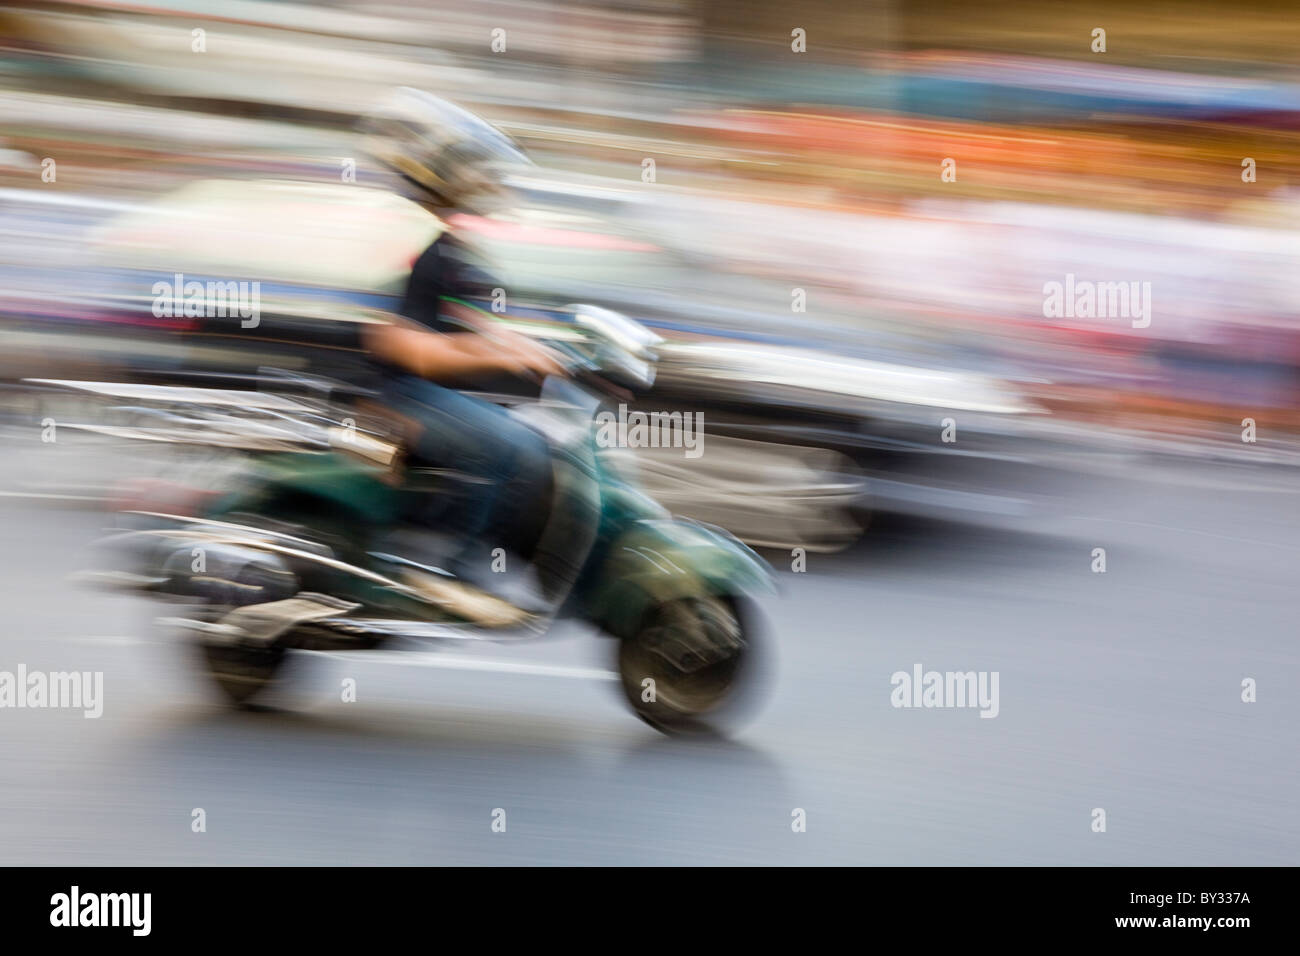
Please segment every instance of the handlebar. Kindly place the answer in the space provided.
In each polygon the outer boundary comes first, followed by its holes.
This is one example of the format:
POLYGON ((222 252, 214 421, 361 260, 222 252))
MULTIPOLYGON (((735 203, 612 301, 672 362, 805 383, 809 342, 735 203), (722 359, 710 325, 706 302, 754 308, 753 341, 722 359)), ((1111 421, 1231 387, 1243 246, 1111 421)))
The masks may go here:
POLYGON ((603 394, 624 402, 632 400, 631 392, 609 380, 602 372, 600 364, 585 355, 571 343, 563 342, 547 343, 563 360, 562 364, 567 374, 575 381, 603 394))

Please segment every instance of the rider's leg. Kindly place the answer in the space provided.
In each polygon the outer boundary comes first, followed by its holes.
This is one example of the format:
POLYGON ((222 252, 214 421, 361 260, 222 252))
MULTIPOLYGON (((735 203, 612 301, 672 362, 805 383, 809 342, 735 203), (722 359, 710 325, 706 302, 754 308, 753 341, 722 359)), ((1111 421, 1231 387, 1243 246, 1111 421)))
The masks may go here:
POLYGON ((386 400, 397 412, 420 423, 409 452, 414 463, 464 472, 474 480, 464 490, 464 498, 446 511, 456 518, 454 529, 462 539, 452 570, 461 572, 486 570, 494 547, 512 548, 518 527, 530 523, 530 510, 548 507, 541 499, 550 483, 550 452, 543 438, 495 405, 417 378, 405 376, 392 380, 384 390, 386 400))

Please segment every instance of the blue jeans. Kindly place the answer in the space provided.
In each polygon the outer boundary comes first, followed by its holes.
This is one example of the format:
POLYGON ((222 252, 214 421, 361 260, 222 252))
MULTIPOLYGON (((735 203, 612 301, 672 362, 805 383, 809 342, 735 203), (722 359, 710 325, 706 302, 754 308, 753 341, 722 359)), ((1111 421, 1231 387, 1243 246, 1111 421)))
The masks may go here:
POLYGON ((392 376, 382 387, 384 401, 395 411, 418 422, 421 429, 407 451, 412 465, 456 470, 476 479, 466 484, 463 498, 450 507, 444 499, 439 525, 462 536, 461 563, 467 548, 480 544, 514 550, 520 528, 528 526, 539 510, 549 503, 539 500, 549 488, 551 470, 550 451, 543 437, 511 417, 503 408, 414 376, 401 374, 392 376))

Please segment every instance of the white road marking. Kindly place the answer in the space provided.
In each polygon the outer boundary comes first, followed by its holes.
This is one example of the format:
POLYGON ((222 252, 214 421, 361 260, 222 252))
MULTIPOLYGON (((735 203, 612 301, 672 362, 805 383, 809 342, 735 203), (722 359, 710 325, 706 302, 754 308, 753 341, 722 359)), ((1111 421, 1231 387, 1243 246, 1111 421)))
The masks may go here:
POLYGON ((150 644, 165 643, 160 641, 150 641, 134 635, 105 635, 103 636, 82 636, 72 637, 67 639, 70 643, 108 645, 115 646, 133 646, 150 644))
POLYGON ((308 652, 343 660, 453 669, 594 680, 619 680, 619 675, 616 671, 592 668, 562 666, 461 657, 433 652, 409 652, 397 651, 387 652, 347 651, 331 652, 308 652))
POLYGON ((9 491, 0 490, 0 497, 10 498, 31 499, 62 500, 93 501, 99 502, 106 501, 108 497, 101 495, 76 495, 52 493, 9 491))
MULTIPOLYGON (((517 662, 465 657, 434 652, 400 651, 299 651, 333 659, 395 665, 402 665, 566 678, 573 679, 615 681, 620 679, 618 672, 605 669, 517 662)), ((67 638, 71 643, 128 646, 170 643, 166 641, 150 641, 134 635, 122 636, 82 636, 67 638)))

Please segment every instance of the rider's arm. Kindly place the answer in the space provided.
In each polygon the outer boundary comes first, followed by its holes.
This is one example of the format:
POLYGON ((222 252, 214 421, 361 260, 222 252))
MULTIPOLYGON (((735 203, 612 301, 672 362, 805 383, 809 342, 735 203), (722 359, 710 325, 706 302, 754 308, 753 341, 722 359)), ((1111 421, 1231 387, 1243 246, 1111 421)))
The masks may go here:
POLYGON ((398 320, 391 323, 371 325, 364 330, 365 344, 376 356, 409 372, 431 380, 452 379, 489 372, 509 372, 515 374, 539 373, 548 374, 555 370, 549 357, 530 355, 488 340, 473 333, 436 333, 398 320))
POLYGON ((503 370, 503 356, 488 349, 485 341, 470 333, 436 333, 402 323, 394 322, 367 326, 364 332, 365 344, 370 351, 379 358, 406 371, 427 379, 438 380, 503 370))

